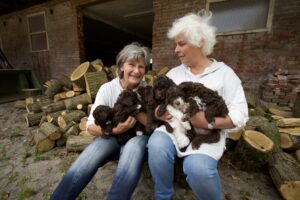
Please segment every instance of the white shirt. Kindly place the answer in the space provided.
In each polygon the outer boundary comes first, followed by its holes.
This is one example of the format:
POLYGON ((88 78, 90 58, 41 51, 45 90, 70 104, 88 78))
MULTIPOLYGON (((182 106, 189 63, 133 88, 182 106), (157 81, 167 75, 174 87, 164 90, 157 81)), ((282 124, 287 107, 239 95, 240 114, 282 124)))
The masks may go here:
MULTIPOLYGON (((108 106, 112 108, 117 100, 117 99, 119 95, 123 90, 123 89, 120 83, 120 79, 118 77, 106 83, 101 86, 98 91, 96 96, 95 101, 91 109, 90 115, 89 115, 87 123, 87 127, 92 124, 94 124, 94 118, 92 113, 98 105, 104 105, 108 106)), ((140 85, 144 85, 147 84, 143 81, 141 81, 140 85)), ((134 91, 136 90, 135 88, 134 91)))
MULTIPOLYGON (((190 68, 183 64, 172 69, 166 75, 173 80, 177 84, 186 81, 198 82, 203 84, 207 87, 218 92, 219 95, 223 97, 228 108, 229 112, 229 116, 236 127, 233 129, 238 129, 245 125, 248 119, 248 109, 247 104, 242 86, 241 81, 231 68, 226 65, 222 62, 213 61, 212 65, 206 68, 202 74, 198 75, 193 74, 190 70, 190 68)), ((225 141, 227 133, 230 129, 224 129, 221 133, 221 137, 219 142, 210 144, 204 143, 197 150, 193 150, 190 144, 184 153, 179 151, 176 140, 172 134, 166 131, 165 126, 162 126, 155 129, 164 132, 171 137, 176 148, 178 157, 182 157, 187 155, 200 153, 208 155, 217 160, 220 159, 225 149, 225 141)))

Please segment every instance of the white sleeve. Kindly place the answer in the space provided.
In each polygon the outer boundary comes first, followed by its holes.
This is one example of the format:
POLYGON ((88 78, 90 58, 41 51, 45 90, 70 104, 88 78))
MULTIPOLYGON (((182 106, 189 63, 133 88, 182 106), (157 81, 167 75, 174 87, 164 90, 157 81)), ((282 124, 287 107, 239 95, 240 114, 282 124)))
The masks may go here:
POLYGON ((104 85, 102 85, 98 91, 96 96, 95 101, 91 109, 88 119, 87 123, 87 127, 92 124, 94 124, 94 121, 93 112, 98 105, 108 105, 107 98, 106 98, 108 95, 106 91, 107 91, 107 87, 104 85))
POLYGON ((239 128, 245 126, 247 121, 248 121, 248 108, 244 92, 241 81, 238 77, 233 71, 229 71, 229 72, 225 74, 224 83, 223 98, 224 98, 229 111, 229 114, 228 114, 236 128, 239 128))

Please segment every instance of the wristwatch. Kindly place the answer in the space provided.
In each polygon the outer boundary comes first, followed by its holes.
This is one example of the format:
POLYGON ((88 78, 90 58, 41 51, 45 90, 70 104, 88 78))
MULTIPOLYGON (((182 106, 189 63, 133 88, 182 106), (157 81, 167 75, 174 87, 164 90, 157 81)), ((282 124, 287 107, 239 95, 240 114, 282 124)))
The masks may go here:
POLYGON ((212 119, 214 120, 210 123, 208 123, 208 129, 212 130, 213 129, 215 128, 215 119, 212 119))

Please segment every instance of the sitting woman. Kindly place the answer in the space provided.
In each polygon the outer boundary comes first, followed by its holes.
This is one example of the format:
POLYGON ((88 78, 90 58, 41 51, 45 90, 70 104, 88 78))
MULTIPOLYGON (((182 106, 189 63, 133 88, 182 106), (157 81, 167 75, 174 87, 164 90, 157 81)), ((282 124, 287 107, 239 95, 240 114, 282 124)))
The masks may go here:
MULTIPOLYGON (((117 63, 119 75, 120 76, 101 86, 98 92, 87 123, 88 131, 95 136, 99 136, 90 144, 84 150, 66 173, 51 196, 52 200, 58 200, 75 199, 90 181, 96 173, 98 169, 110 161, 119 160, 115 175, 110 189, 106 198, 110 200, 130 199, 133 192, 138 183, 145 157, 147 152, 146 147, 148 140, 148 136, 135 136, 122 145, 119 144, 115 137, 102 137, 101 127, 94 124, 93 110, 99 105, 104 105, 113 107, 120 93, 124 90, 136 90, 138 86, 147 84, 141 80, 147 71, 150 61, 148 48, 144 47, 137 43, 133 43, 124 47, 119 53, 117 57, 117 63)), ((145 113, 138 113, 136 118, 130 117, 124 122, 119 124, 113 128, 113 134, 121 134, 132 128, 138 120, 145 125, 145 113)))
MULTIPOLYGON (((193 149, 191 145, 188 146, 185 152, 181 152, 173 135, 168 133, 164 126, 157 128, 151 136, 148 143, 149 161, 149 166, 153 178, 156 200, 163 200, 172 199, 174 191, 173 186, 174 168, 174 164, 176 156, 183 157, 183 170, 186 175, 186 180, 197 197, 202 200, 219 200, 223 199, 221 187, 221 183, 217 168, 218 162, 224 152, 225 148, 226 129, 244 126, 248 118, 248 112, 247 105, 241 81, 231 68, 225 64, 209 57, 216 42, 215 28, 209 24, 209 20, 211 16, 203 12, 198 14, 192 13, 188 14, 176 20, 169 31, 167 36, 171 39, 174 39, 176 45, 175 49, 175 53, 180 60, 182 64, 168 71, 167 76, 173 80, 177 85, 186 81, 198 82, 215 91, 224 99, 229 112, 225 117, 215 117, 209 124, 202 110, 191 117, 190 121, 194 128, 201 134, 199 130, 207 129, 211 130, 216 129, 222 129, 219 141, 214 143, 203 143, 198 149, 193 149)), ((172 117, 167 111, 160 119, 166 121, 172 117)))

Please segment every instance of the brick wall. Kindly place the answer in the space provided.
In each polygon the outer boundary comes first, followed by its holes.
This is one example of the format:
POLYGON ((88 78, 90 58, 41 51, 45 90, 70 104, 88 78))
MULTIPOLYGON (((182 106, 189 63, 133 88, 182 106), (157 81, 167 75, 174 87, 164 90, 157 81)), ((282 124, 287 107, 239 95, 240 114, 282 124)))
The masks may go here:
MULTIPOLYGON (((264 83, 268 73, 273 73, 280 69, 292 69, 300 70, 300 0, 291 0, 283 1, 275 0, 275 8, 271 32, 264 32, 243 34, 223 36, 217 36, 218 43, 215 47, 212 57, 223 61, 233 68, 242 80, 246 90, 250 90, 258 94, 260 85, 264 83)), ((205 8, 205 0, 193 0, 189 1, 181 0, 166 1, 162 0, 154 0, 153 5, 155 16, 153 30, 153 68, 157 70, 164 66, 172 67, 180 64, 174 54, 174 45, 173 41, 169 41, 166 36, 166 32, 171 25, 173 20, 189 12, 205 8)))
POLYGON ((57 0, 42 4, 24 10, 4 15, 0 17, 0 34, 2 41, 2 45, 4 53, 15 69, 33 69, 41 83, 51 78, 54 78, 62 74, 70 75, 73 70, 80 64, 80 51, 77 27, 78 25, 76 9, 67 1, 57 0), (49 47, 49 51, 37 52, 31 52, 30 48, 28 32, 27 15, 37 13, 43 11, 45 12, 45 18, 49 47))

